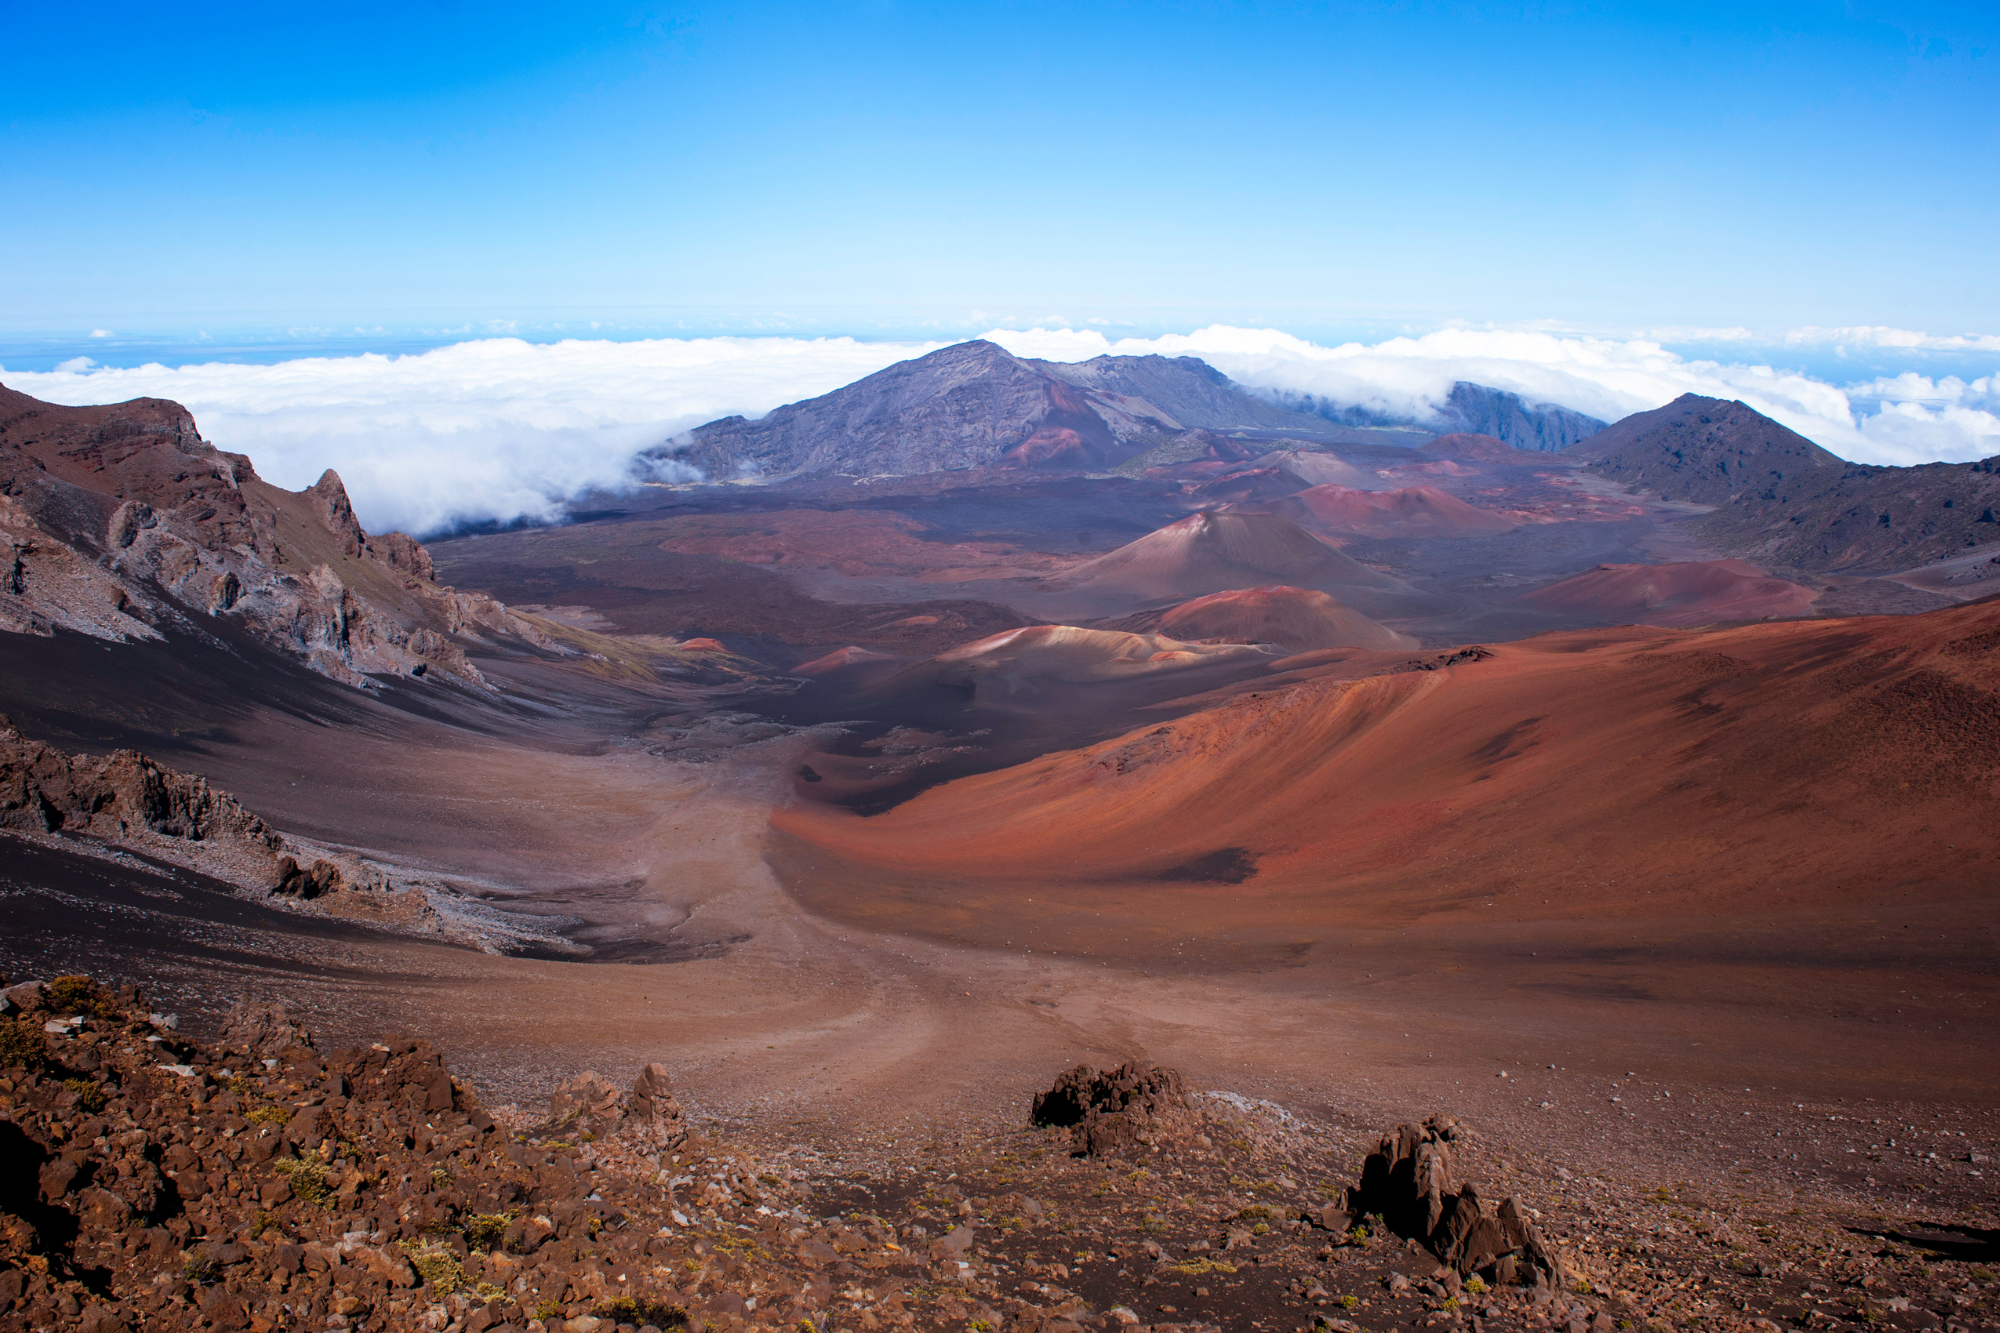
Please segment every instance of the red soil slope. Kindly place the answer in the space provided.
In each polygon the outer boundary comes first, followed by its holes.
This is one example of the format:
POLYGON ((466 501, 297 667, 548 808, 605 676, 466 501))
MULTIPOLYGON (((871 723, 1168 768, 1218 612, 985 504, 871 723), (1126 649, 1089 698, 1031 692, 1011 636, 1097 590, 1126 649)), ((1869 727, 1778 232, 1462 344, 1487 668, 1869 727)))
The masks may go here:
POLYGON ((1269 503, 1264 508, 1311 531, 1327 535, 1380 537, 1454 537, 1485 536, 1510 531, 1517 525, 1501 515, 1475 507, 1435 487, 1423 486, 1373 492, 1325 483, 1269 503))
POLYGON ((1631 629, 1547 635, 1446 667, 1257 693, 1101 744, 946 784, 869 820, 824 807, 795 807, 777 816, 774 862, 814 905, 878 923, 982 939, 1017 920, 1022 897, 1088 947, 1113 921, 1168 923, 1193 935, 1380 927, 1440 916, 1489 922, 1551 916, 1679 918, 1717 912, 1805 913, 1906 898, 1991 897, 2000 883, 2000 598, 1915 616, 1758 624, 1702 633, 1631 629))
POLYGON ((1332 546, 1284 518, 1266 514, 1210 511, 1192 515, 1066 572, 1062 585, 1075 591, 1130 600, 1195 597, 1213 592, 1279 583, 1328 590, 1341 588, 1394 589, 1400 583, 1345 556, 1332 546))
POLYGON ((1269 586, 1216 593, 1181 604, 1157 617, 1156 631, 1181 641, 1214 640, 1276 644, 1298 652, 1339 647, 1352 647, 1380 650, 1415 649, 1419 641, 1385 627, 1323 592, 1286 586, 1269 586))
POLYGON ((1652 565, 1605 565, 1520 596, 1518 603, 1623 622, 1684 628, 1729 621, 1807 615, 1818 592, 1768 574, 1740 560, 1652 565))

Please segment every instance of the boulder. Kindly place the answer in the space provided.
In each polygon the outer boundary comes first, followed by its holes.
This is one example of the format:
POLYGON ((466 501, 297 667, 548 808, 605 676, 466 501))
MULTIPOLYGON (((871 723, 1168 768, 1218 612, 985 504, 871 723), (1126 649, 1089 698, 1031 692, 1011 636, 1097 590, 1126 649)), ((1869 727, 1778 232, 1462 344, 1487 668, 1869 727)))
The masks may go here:
POLYGON ((1359 1184, 1346 1192, 1347 1211, 1379 1216, 1392 1231, 1420 1243, 1462 1276, 1480 1273, 1490 1282, 1555 1283, 1562 1270, 1557 1256, 1511 1196, 1489 1215, 1475 1185, 1454 1183, 1451 1143, 1459 1136, 1455 1120, 1447 1116, 1433 1116, 1421 1126, 1406 1124, 1380 1140, 1377 1149, 1366 1158, 1359 1184))
POLYGON ((1035 1096, 1030 1121, 1037 1126, 1067 1127, 1071 1130, 1072 1150, 1076 1156, 1094 1156, 1133 1147, 1155 1145, 1171 1135, 1191 1129, 1197 1121, 1179 1072, 1148 1064, 1129 1062, 1106 1072, 1082 1064, 1060 1076, 1051 1089, 1035 1096))
POLYGON ((659 1063, 649 1063, 639 1072, 626 1106, 626 1130, 644 1141, 661 1146, 676 1146, 685 1141, 687 1134, 681 1109, 672 1093, 666 1069, 659 1063))
POLYGON ((586 1071, 560 1084, 551 1096, 549 1122, 557 1131, 593 1134, 602 1137, 615 1133, 622 1126, 625 1116, 622 1094, 615 1085, 592 1071, 586 1071))
POLYGON ((255 1003, 246 1001, 237 1003, 226 1015, 221 1043, 227 1048, 245 1050, 260 1058, 276 1057, 293 1048, 313 1049, 313 1041, 309 1030, 282 1003, 255 1003))

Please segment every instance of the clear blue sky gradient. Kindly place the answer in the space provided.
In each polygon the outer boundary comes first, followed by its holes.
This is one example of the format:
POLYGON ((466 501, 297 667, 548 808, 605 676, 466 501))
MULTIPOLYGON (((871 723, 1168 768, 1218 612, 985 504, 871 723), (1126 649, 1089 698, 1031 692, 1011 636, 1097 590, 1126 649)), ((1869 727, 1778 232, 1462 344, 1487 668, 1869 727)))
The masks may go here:
POLYGON ((1700 4, 800 4, 651 6, 626 4, 55 5, 0 3, 0 328, 7 332, 589 318, 887 332, 1056 317, 1182 328, 1214 319, 1312 329, 1545 319, 1612 328, 1882 324, 1938 332, 2000 332, 2000 4, 1700 4))

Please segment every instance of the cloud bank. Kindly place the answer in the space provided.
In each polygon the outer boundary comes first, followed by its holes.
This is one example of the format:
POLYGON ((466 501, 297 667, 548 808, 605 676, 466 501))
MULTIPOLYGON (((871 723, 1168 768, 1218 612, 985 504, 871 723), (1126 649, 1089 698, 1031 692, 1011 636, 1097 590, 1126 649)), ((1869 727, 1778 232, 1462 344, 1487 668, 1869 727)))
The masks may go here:
MULTIPOLYGON (((262 476, 291 489, 307 486, 328 466, 341 473, 368 528, 429 533, 470 522, 553 519, 575 495, 626 486, 631 455, 700 422, 731 414, 755 415, 826 391, 943 343, 730 337, 532 344, 512 337, 474 340, 415 355, 302 358, 273 365, 226 363, 102 369, 79 357, 51 373, 0 373, 9 386, 46 400, 80 405, 156 395, 186 404, 213 443, 252 456, 262 476)), ((1877 463, 1963 461, 2000 453, 2000 377, 1933 379, 1914 373, 1843 386, 1758 364, 1685 359, 1651 339, 1592 337, 1545 331, 1452 329, 1369 344, 1319 345, 1276 330, 1213 326, 1190 333, 1138 340, 1067 328, 992 331, 985 336, 1020 355, 1072 362, 1104 354, 1196 355, 1251 388, 1305 393, 1421 420, 1463 379, 1610 420, 1663 404, 1685 392, 1742 400, 1846 458, 1877 463)), ((2000 340, 1869 330, 1801 330, 1800 338, 1834 336, 1920 350, 1960 351, 2000 340)))

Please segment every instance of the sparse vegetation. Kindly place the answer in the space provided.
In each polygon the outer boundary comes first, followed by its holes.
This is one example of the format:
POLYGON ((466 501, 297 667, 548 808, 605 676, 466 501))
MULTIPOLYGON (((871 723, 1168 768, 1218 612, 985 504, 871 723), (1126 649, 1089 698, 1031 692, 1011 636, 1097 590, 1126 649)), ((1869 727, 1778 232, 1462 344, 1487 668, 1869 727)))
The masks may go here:
POLYGON ((508 1226, 513 1221, 513 1213, 492 1213, 488 1214, 470 1214, 463 1220, 462 1233, 467 1247, 473 1251, 490 1252, 500 1249, 508 1226))
POLYGON ((315 1157, 308 1156, 297 1158, 280 1158, 273 1162, 273 1169, 287 1178, 294 1195, 308 1203, 323 1203, 333 1192, 326 1163, 315 1157))
POLYGON ((85 1078, 71 1078, 63 1080, 63 1085, 75 1098, 78 1109, 94 1114, 103 1110, 108 1100, 102 1088, 94 1082, 85 1078))
POLYGON ((33 1071, 44 1069, 50 1066, 49 1047, 44 1033, 29 1023, 10 1019, 0 1019, 0 1066, 20 1067, 33 1071))
POLYGON ((442 1295, 458 1290, 466 1284, 462 1266, 453 1252, 433 1241, 428 1243, 406 1241, 401 1243, 412 1266, 420 1277, 435 1293, 442 1295))

